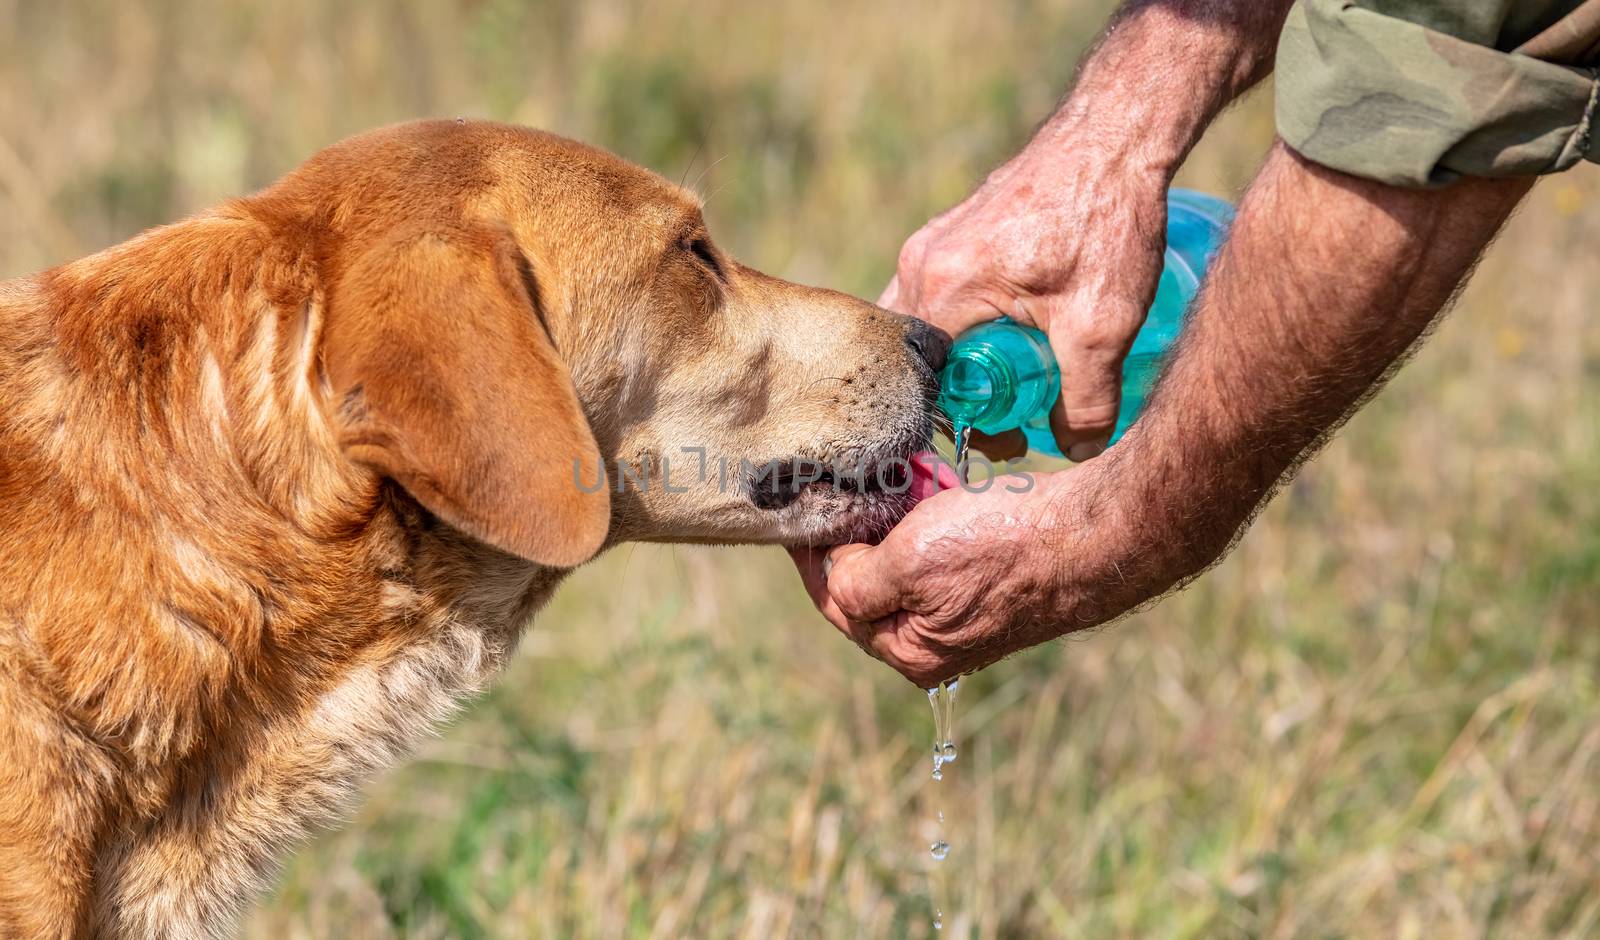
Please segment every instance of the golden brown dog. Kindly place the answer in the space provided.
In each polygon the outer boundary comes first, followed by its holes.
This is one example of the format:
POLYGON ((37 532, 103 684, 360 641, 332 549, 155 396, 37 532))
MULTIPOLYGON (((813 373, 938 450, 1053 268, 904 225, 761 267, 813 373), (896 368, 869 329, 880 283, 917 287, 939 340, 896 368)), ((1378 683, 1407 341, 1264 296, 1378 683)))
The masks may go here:
POLYGON ((53 270, 0 284, 0 936, 196 937, 226 932, 240 905, 273 876, 275 859, 314 823, 334 818, 356 788, 493 676, 564 572, 617 541, 836 542, 894 521, 902 500, 876 484, 800 486, 796 461, 868 462, 905 457, 929 436, 928 392, 944 339, 904 319, 837 293, 787 284, 738 265, 713 246, 692 195, 611 155, 546 134, 496 124, 440 121, 411 124, 359 136, 321 153, 270 189, 53 270), (780 473, 751 471, 777 459, 780 473))

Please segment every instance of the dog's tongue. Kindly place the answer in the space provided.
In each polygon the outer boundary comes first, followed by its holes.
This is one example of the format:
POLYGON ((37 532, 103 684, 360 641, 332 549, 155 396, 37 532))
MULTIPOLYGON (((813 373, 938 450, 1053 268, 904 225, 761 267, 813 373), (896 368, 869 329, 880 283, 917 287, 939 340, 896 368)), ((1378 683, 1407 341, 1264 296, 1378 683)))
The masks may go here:
POLYGON ((918 503, 940 491, 960 487, 960 481, 953 468, 936 453, 931 451, 924 451, 911 458, 911 480, 909 492, 913 500, 918 503))

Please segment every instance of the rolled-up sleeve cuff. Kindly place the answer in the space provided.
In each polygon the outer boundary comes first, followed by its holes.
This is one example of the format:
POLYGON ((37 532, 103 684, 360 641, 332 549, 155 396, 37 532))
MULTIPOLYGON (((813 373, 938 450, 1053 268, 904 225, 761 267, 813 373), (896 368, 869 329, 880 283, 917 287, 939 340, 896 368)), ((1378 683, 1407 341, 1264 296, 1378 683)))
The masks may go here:
POLYGON ((1565 170, 1584 158, 1599 161, 1593 132, 1600 86, 1595 70, 1566 67, 1473 43, 1400 19, 1357 7, 1347 0, 1298 0, 1280 38, 1276 70, 1276 121, 1281 138, 1308 160, 1351 174, 1401 186, 1437 186, 1463 176, 1495 177, 1543 174, 1565 170))

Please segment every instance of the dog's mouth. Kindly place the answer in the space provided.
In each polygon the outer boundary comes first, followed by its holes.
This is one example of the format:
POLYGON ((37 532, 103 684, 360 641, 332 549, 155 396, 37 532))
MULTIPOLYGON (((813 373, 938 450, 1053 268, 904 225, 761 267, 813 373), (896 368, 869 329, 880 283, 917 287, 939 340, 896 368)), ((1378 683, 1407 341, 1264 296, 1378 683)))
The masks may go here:
POLYGON ((922 448, 911 442, 831 461, 805 456, 782 457, 748 469, 745 481, 746 496, 755 507, 776 516, 790 543, 823 544, 850 541, 876 541, 889 531, 917 502, 915 459, 922 448))
POLYGON ((858 461, 846 465, 826 464, 813 458, 794 457, 770 461, 752 469, 747 481, 747 491, 752 504, 763 510, 784 510, 808 496, 834 496, 846 500, 882 501, 895 499, 909 492, 911 481, 910 453, 903 456, 858 461))

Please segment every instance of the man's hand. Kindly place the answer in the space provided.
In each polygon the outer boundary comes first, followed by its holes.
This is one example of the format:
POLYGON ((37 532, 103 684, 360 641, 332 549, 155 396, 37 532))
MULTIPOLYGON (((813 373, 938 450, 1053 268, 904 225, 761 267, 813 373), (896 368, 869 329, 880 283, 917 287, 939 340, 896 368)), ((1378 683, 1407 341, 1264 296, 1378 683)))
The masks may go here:
POLYGON ((1145 416, 1111 452, 1074 470, 1034 477, 1036 489, 1020 494, 1022 477, 1000 477, 987 492, 946 491, 921 502, 878 547, 845 546, 831 550, 832 568, 823 579, 823 554, 796 552, 807 587, 829 621, 920 686, 982 667, 1014 651, 1109 620, 1159 595, 1221 557, 1264 500, 1387 375, 1453 295, 1495 233, 1533 183, 1529 179, 1465 180, 1442 190, 1405 190, 1348 176, 1309 163, 1279 144, 1252 186, 1145 416))
MULTIPOLYGON (((1067 122, 996 171, 970 198, 926 224, 903 246, 896 275, 878 304, 928 321, 954 336, 977 323, 1005 316, 1046 332, 1061 369, 1062 387, 1050 421, 1061 452, 1078 462, 1102 453, 1114 428, 1120 403, 1121 365, 1153 298, 1161 267, 1168 175, 1162 167, 1132 167, 1103 134, 1083 122, 1067 122)), ((1002 439, 980 440, 980 446, 994 457, 1016 457, 1024 449, 1019 431, 1002 439)))
MULTIPOLYGON (((1045 331, 1062 370, 1062 390, 1050 417, 1061 452, 1079 462, 1102 452, 1115 425, 1120 402, 1121 363, 1152 302, 1162 262, 1168 185, 1190 149, 1219 110, 1269 73, 1276 41, 1291 0, 1126 0, 1078 72, 1075 88, 1022 152, 998 170, 967 200, 925 225, 904 244, 895 276, 878 303, 930 321, 953 336, 978 323, 1006 315, 1045 331)), ((974 439, 993 458, 1017 457, 1026 448, 1019 431, 999 439, 974 439)))
POLYGON ((997 476, 985 492, 957 489, 943 491, 919 504, 880 544, 791 550, 808 591, 823 615, 849 638, 923 688, 984 667, 1008 655, 1066 633, 1104 623, 1170 585, 1178 575, 1158 561, 1160 555, 1136 547, 1162 541, 1129 526, 1117 498, 1101 489, 1111 463, 1098 461, 1072 472, 1035 476, 997 476))

